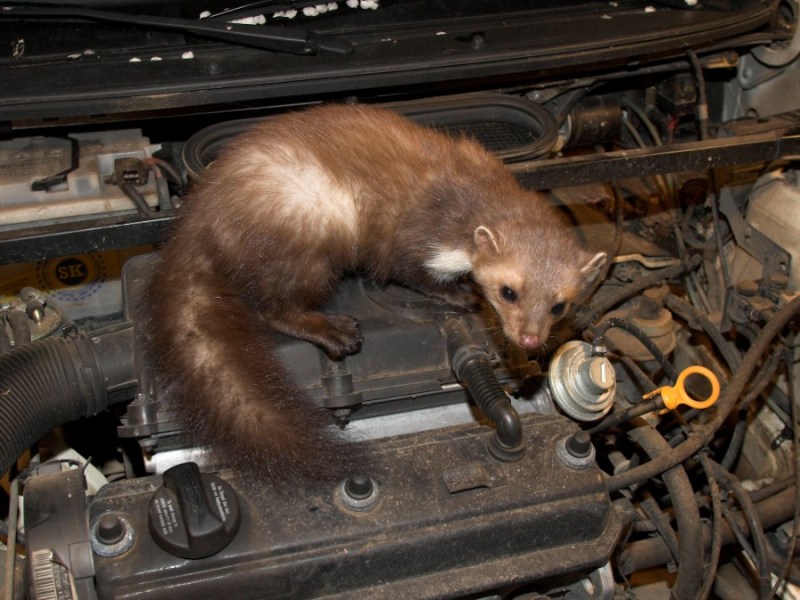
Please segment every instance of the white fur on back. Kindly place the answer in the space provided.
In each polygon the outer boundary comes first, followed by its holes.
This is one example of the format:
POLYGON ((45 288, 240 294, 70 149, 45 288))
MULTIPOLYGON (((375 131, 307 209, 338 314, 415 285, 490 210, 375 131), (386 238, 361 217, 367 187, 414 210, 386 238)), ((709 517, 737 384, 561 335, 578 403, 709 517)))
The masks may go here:
POLYGON ((473 266, 470 258, 467 252, 461 249, 438 248, 425 263, 425 266, 434 277, 440 280, 452 280, 471 271, 473 266))
POLYGON ((344 226, 349 232, 356 233, 358 226, 358 210, 356 204, 356 190, 338 184, 321 164, 309 155, 298 157, 292 148, 283 148, 270 154, 261 173, 272 189, 278 190, 275 201, 267 206, 273 217, 279 216, 291 221, 295 221, 310 235, 322 236, 333 225, 344 226))

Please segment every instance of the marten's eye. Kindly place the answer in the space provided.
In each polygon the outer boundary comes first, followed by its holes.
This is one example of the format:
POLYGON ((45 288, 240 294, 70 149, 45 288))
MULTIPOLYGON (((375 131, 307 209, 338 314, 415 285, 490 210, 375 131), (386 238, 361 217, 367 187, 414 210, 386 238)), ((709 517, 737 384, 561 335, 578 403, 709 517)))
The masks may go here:
POLYGON ((518 295, 516 291, 508 286, 502 286, 500 289, 500 294, 503 300, 510 303, 515 303, 518 299, 518 295))
POLYGON ((553 315, 560 316, 565 312, 566 308, 566 302, 558 302, 551 307, 551 312, 553 315))

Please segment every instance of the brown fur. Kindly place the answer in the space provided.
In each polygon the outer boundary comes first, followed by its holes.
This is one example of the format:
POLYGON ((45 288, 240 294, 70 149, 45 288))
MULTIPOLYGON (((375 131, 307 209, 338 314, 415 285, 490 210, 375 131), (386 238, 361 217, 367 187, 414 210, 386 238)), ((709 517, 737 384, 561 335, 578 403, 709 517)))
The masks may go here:
POLYGON ((342 437, 329 433, 330 417, 298 392, 275 358, 268 331, 275 330, 313 342, 335 358, 360 350, 361 336, 352 318, 316 312, 343 273, 359 271, 381 282, 393 280, 466 308, 475 301, 470 291, 458 282, 461 273, 439 272, 427 265, 440 250, 451 250, 471 261, 473 277, 499 313, 507 336, 521 345, 535 347, 545 340, 555 318, 552 306, 568 302, 604 260, 580 249, 567 225, 539 194, 523 190, 499 161, 473 141, 455 140, 407 121, 387 110, 362 106, 330 106, 292 114, 265 122, 232 142, 190 194, 184 214, 161 254, 161 261, 147 297, 163 299, 152 307, 148 326, 152 363, 158 378, 198 441, 213 443, 233 463, 281 481, 293 476, 323 479, 343 476, 351 467, 342 437), (513 286, 519 298, 511 303, 498 294, 501 286, 513 286))

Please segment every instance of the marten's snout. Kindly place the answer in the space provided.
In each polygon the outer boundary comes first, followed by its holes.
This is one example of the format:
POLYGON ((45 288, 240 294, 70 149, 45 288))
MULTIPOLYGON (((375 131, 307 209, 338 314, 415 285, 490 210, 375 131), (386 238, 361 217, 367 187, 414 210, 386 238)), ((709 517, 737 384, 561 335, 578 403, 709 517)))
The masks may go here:
POLYGON ((505 336, 517 345, 526 350, 534 350, 540 348, 548 338, 551 322, 547 319, 536 319, 531 315, 541 311, 537 307, 532 310, 521 304, 510 306, 498 303, 495 307, 502 323, 505 336))
POLYGON ((535 323, 519 314, 513 315, 500 315, 503 320, 503 327, 506 337, 525 350, 535 350, 539 348, 544 344, 548 337, 550 328, 548 323, 535 323))
POLYGON ((519 340, 519 344, 525 349, 532 350, 540 347, 541 341, 538 335, 528 334, 523 334, 519 340))
POLYGON ((558 320, 548 315, 542 315, 542 309, 538 307, 526 310, 520 306, 520 310, 500 316, 504 321, 504 329, 506 336, 523 349, 528 350, 537 350, 548 342, 554 323, 558 320))

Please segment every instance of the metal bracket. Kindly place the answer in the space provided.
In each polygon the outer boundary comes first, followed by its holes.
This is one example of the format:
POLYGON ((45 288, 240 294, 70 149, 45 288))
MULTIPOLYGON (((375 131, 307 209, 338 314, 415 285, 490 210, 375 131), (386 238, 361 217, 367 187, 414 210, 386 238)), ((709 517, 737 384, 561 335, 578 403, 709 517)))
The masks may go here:
POLYGON ((730 188, 723 188, 719 196, 719 204, 720 210, 726 217, 737 244, 763 264, 764 268, 762 278, 766 281, 772 273, 787 273, 790 267, 791 257, 787 251, 745 221, 730 188))

